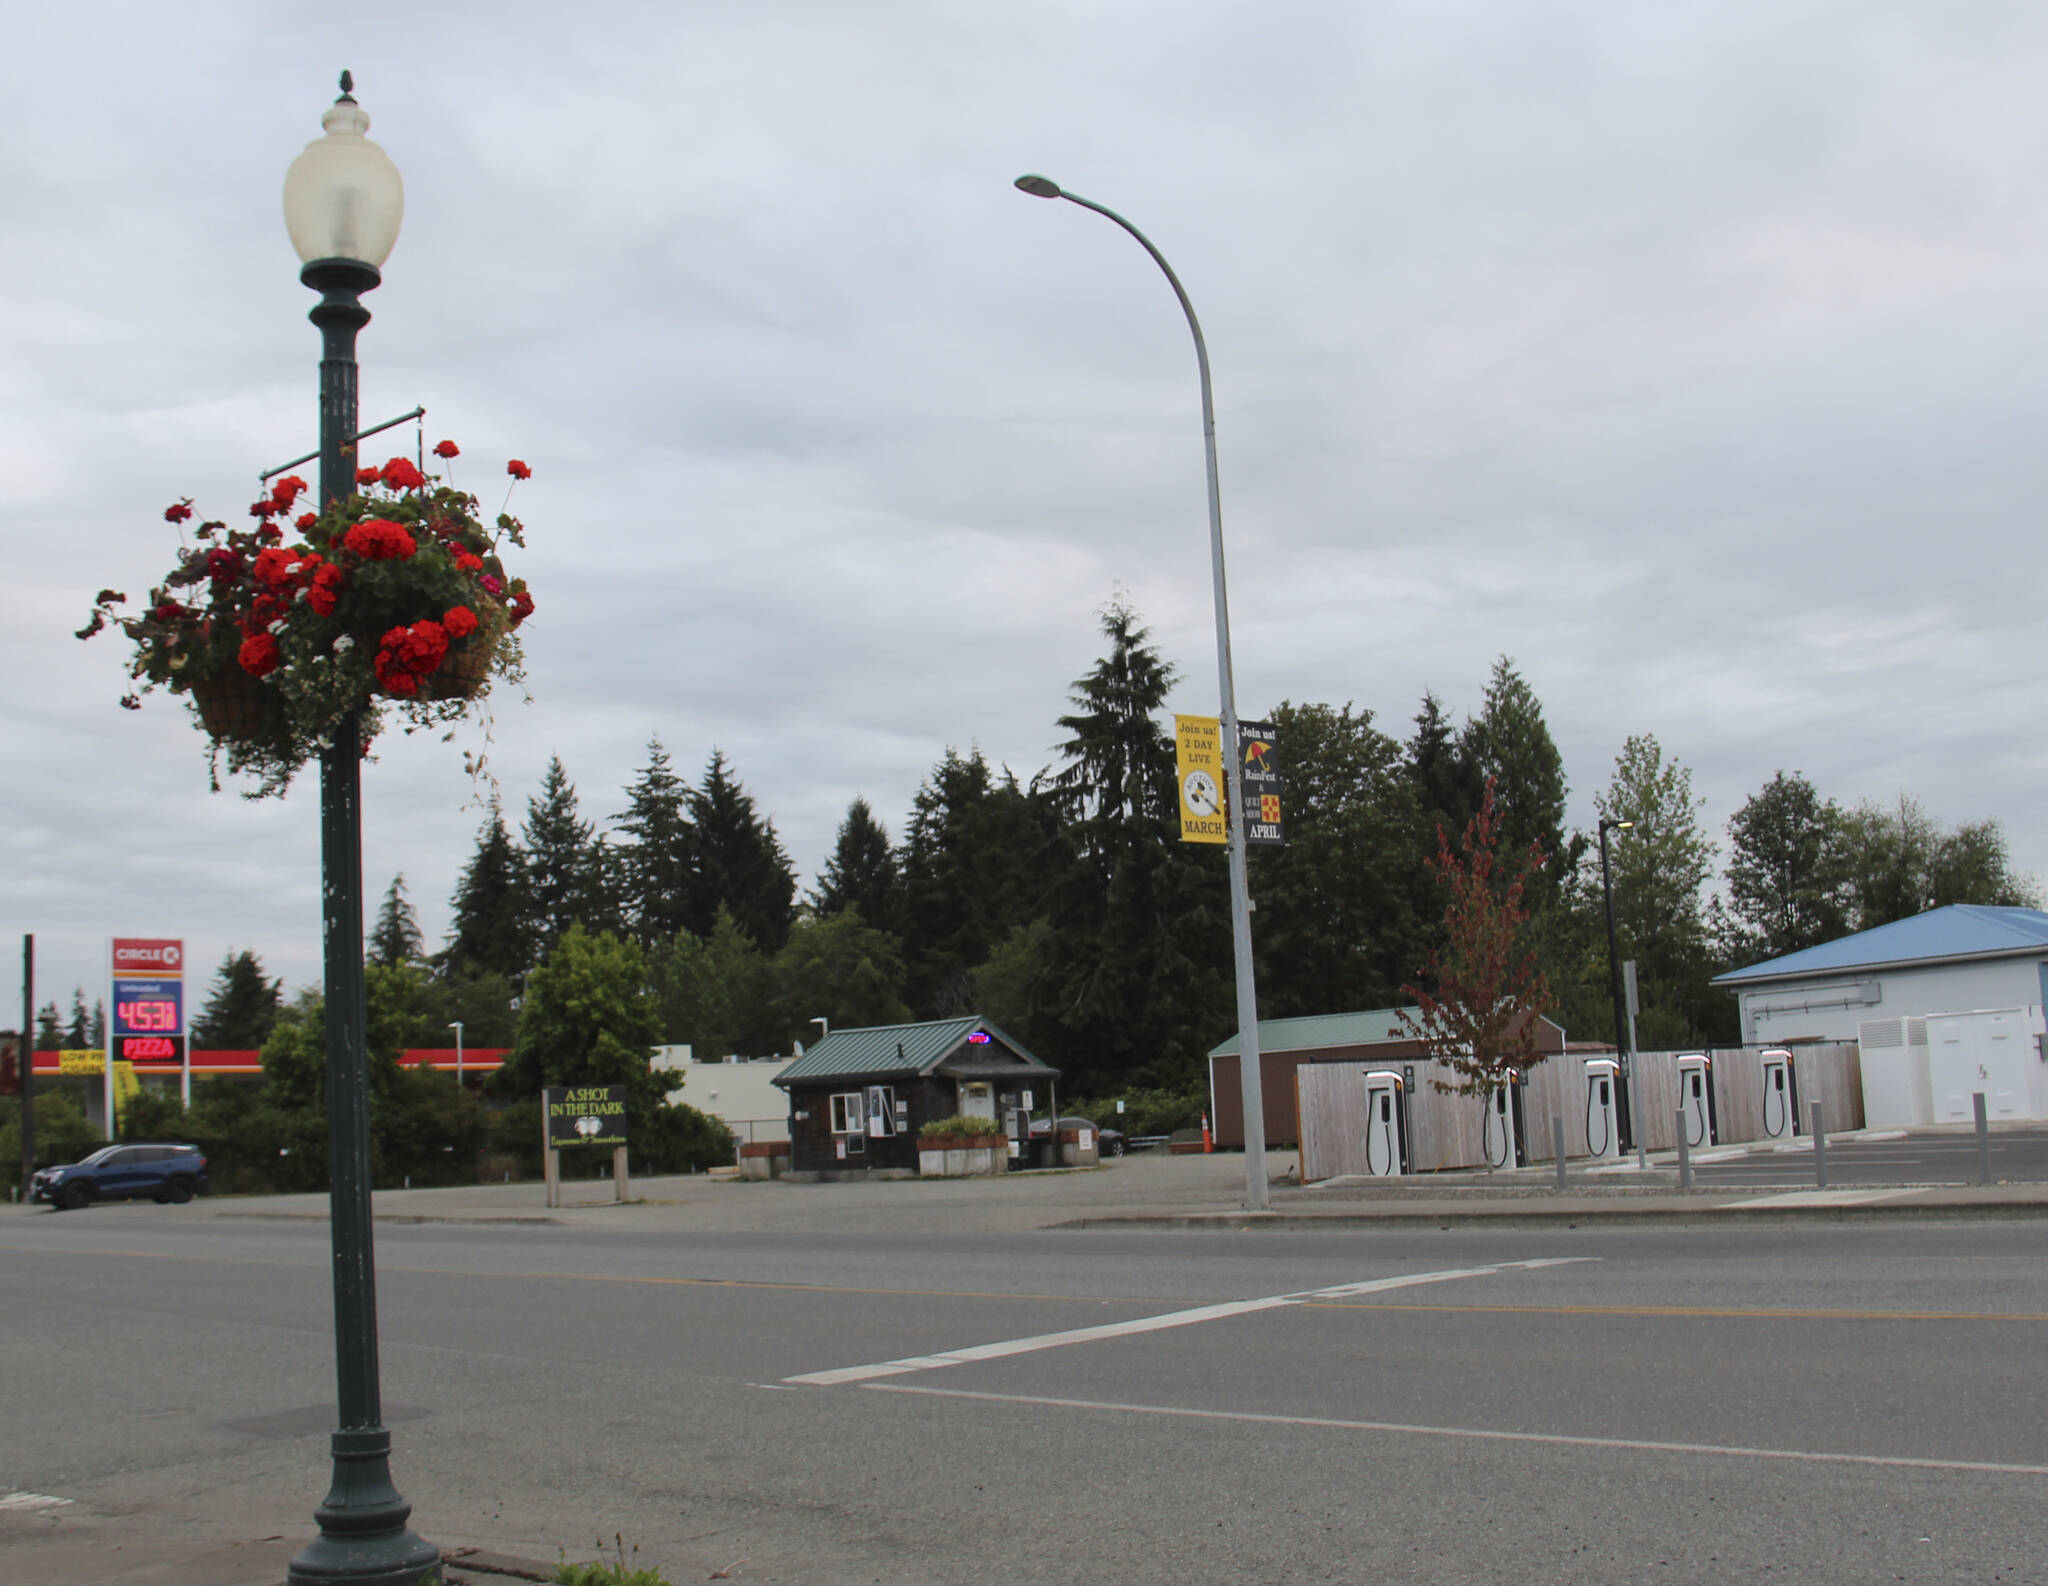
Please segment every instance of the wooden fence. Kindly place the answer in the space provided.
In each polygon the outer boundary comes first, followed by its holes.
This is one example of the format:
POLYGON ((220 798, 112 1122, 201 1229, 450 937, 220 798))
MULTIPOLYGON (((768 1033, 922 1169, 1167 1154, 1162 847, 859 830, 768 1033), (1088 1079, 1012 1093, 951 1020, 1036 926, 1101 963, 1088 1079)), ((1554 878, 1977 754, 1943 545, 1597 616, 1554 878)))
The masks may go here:
MULTIPOLYGON (((1384 1070, 1415 1076, 1406 1096, 1410 1172, 1486 1167, 1485 1105, 1481 1099, 1438 1093, 1430 1078, 1450 1079, 1449 1067, 1435 1060, 1403 1059, 1379 1062, 1359 1060, 1301 1064, 1296 1071, 1297 1124, 1303 1182, 1366 1172, 1366 1073, 1384 1070)), ((1567 1159, 1588 1157, 1586 1058, 1555 1056, 1527 1070, 1522 1088, 1523 1158, 1529 1164, 1553 1162, 1551 1118, 1563 1118, 1567 1159)), ((1864 1121, 1859 1054, 1855 1043, 1826 1043, 1791 1047, 1804 1131, 1814 1099, 1822 1100, 1827 1130, 1861 1129, 1864 1121)), ((1719 1142, 1737 1143, 1767 1139, 1763 1118, 1762 1046, 1709 1050, 1719 1142)), ((1675 1150, 1679 1056, 1692 1054, 1666 1051, 1636 1054, 1633 1082, 1640 1086, 1646 1148, 1653 1151, 1675 1150)))

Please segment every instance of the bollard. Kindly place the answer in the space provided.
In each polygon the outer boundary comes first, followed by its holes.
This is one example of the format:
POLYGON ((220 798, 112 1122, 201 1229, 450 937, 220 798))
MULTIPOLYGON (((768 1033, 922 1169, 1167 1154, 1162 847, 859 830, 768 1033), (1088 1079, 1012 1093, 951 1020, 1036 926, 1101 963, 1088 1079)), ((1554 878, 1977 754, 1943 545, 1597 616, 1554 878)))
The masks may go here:
POLYGON ((1567 1169, 1564 1136, 1564 1122, 1561 1117, 1555 1115, 1551 1118, 1557 1190, 1564 1191, 1567 1186, 1567 1169))
POLYGON ((1693 1177, 1686 1123, 1685 1109, 1681 1107, 1675 1110, 1679 1171, 1679 1186, 1682 1191, 1689 1191, 1693 1186, 1693 1177))
POLYGON ((1817 1189, 1826 1189, 1828 1185, 1823 1103, 1817 1099, 1811 1103, 1811 1115, 1817 1189))
POLYGON ((1979 1166, 1979 1183, 1987 1186, 1993 1183, 1990 1163, 1987 1106, 1985 1093, 1973 1093, 1973 1106, 1979 1166))

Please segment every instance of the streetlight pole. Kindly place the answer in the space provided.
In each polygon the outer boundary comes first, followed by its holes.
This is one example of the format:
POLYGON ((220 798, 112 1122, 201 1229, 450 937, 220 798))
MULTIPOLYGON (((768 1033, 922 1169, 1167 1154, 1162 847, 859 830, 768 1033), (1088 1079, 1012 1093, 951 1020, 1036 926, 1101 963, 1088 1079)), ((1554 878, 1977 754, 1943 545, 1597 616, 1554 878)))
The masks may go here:
MULTIPOLYGON (((290 1561, 289 1586, 410 1586, 442 1579, 439 1550, 406 1528, 412 1507, 396 1490, 389 1473, 390 1434, 382 1425, 372 1228, 361 869, 361 738, 359 717, 350 715, 321 754, 322 871, 331 1237, 335 1313, 338 1428, 331 1436, 332 1482, 315 1514, 321 1534, 290 1561)), ((322 118, 324 133, 296 157, 285 179, 284 212, 305 285, 323 295, 308 316, 322 333, 319 396, 319 499, 323 508, 356 490, 355 445, 358 419, 356 336, 370 316, 359 299, 381 283, 380 267, 395 242, 403 211, 402 181, 384 151, 364 136, 370 121, 351 95, 352 77, 344 71, 341 96, 322 118)))
MULTIPOLYGON (((1626 1052, 1623 1033, 1627 1027, 1618 950, 1616 923, 1612 890, 1608 835, 1609 831, 1633 829, 1633 822, 1601 817, 1598 830, 1610 969, 1610 977, 1616 1051, 1625 1054, 1623 1064, 1632 1099, 1637 1095, 1637 1078, 1632 1052, 1626 1052)), ((1632 1106, 1631 1113, 1639 1113, 1639 1108, 1632 1106)))
POLYGON ((449 1027, 455 1031, 456 1037, 457 1069, 458 1086, 464 1085, 464 1025, 462 1021, 451 1021, 449 1027))
POLYGON ((1022 192, 1045 199, 1063 199, 1104 216, 1126 231, 1144 248, 1169 281, 1192 332, 1198 361, 1207 475, 1207 491, 1222 732, 1230 816, 1227 826, 1233 945, 1240 1054, 1240 1081, 1245 1140, 1247 1209, 1264 1212, 1268 1207, 1261 1063, 1258 1038, 1245 839, 1242 757, 1234 695, 1211 372, 1205 341, 1193 306, 1174 270, 1150 240, 1119 213, 1064 189, 1042 175, 1026 174, 1014 182, 1022 192))

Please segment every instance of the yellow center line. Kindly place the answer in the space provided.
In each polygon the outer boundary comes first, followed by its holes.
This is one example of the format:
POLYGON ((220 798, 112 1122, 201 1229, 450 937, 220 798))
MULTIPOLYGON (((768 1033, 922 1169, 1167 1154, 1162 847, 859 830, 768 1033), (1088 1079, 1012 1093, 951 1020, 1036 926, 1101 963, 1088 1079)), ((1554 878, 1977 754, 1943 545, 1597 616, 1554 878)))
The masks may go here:
POLYGON ((2048 1314, 1826 1309, 1788 1309, 1723 1307, 1551 1305, 1440 1305, 1331 1301, 1303 1301, 1303 1309, 1387 1310, 1404 1312, 1496 1314, 1790 1320, 2048 1323, 2048 1314))

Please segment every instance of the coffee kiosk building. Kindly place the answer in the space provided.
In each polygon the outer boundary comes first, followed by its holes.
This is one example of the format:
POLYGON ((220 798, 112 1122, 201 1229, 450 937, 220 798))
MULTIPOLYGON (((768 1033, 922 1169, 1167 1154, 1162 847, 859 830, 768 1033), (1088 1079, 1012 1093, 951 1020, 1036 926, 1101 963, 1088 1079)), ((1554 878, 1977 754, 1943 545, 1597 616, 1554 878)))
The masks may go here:
POLYGON ((1053 1086, 1059 1075, 989 1021, 970 1015, 951 1019, 833 1031, 785 1069, 773 1081, 789 1095, 793 1171, 840 1172, 878 1169, 919 1170, 918 1132, 926 1122, 962 1115, 997 1119, 1013 1132, 1012 1117, 1018 1110, 1043 1115, 1054 1110, 1053 1086))

